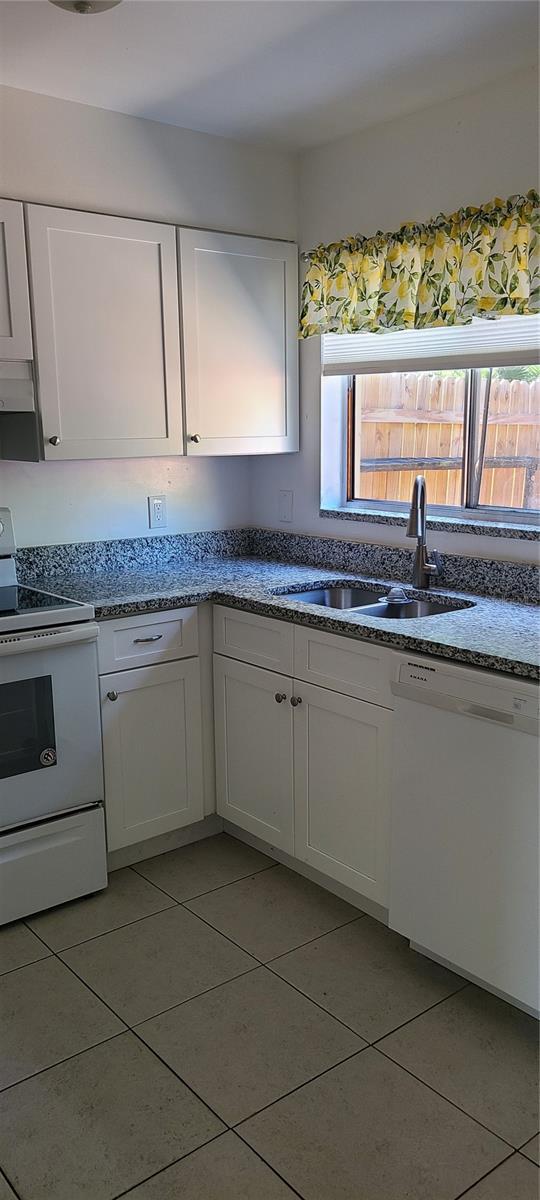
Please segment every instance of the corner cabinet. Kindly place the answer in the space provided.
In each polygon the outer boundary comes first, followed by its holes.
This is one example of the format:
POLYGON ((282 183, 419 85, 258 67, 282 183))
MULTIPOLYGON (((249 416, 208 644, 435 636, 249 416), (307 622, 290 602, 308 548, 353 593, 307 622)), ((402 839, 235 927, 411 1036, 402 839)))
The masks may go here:
POLYGON ((155 456, 183 453, 176 245, 174 227, 140 220, 33 205, 27 207, 31 281, 40 404, 46 460, 155 456))
POLYGON ((180 228, 178 232, 183 346, 187 455, 243 455, 270 454, 298 450, 298 354, 297 343, 298 281, 297 247, 290 243, 180 228))
POLYGON ((24 361, 32 359, 32 343, 23 207, 19 201, 0 199, 0 360, 24 361))

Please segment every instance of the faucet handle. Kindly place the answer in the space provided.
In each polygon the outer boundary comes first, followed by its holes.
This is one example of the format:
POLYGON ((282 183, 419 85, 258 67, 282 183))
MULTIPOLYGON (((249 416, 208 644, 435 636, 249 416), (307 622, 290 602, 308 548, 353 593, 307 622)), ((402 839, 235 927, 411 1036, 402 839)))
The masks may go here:
POLYGON ((428 575, 440 578, 442 575, 443 566, 441 553, 435 549, 431 551, 431 557, 425 563, 425 569, 428 575))

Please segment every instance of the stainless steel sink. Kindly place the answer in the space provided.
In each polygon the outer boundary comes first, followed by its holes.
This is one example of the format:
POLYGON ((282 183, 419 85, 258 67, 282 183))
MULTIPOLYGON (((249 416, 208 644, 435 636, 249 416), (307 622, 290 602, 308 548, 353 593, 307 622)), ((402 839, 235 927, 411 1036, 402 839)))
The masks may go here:
POLYGON ((442 615, 474 606, 463 601, 441 602, 434 600, 422 600, 412 599, 402 604, 389 604, 383 601, 362 607, 361 612, 365 616, 390 619, 394 620, 411 619, 433 615, 442 615))
POLYGON ((312 589, 301 591, 287 592, 282 598, 289 598, 326 607, 341 609, 350 609, 368 605, 373 605, 380 599, 381 589, 374 590, 366 587, 338 586, 321 589, 312 589))
POLYGON ((382 619, 403 620, 450 613, 473 607, 473 602, 459 600, 419 599, 410 596, 408 592, 400 586, 391 589, 387 597, 381 594, 381 588, 376 589, 360 586, 350 586, 345 584, 324 588, 289 592, 282 594, 283 598, 289 598, 325 607, 346 610, 353 610, 361 615, 382 619))

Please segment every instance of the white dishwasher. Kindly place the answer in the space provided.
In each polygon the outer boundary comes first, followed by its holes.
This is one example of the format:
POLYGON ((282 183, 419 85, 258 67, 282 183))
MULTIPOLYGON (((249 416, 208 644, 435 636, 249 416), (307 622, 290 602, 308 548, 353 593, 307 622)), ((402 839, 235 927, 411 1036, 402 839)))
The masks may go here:
POLYGON ((389 926, 409 938, 414 948, 457 968, 461 972, 532 1012, 539 1011, 539 824, 538 687, 533 683, 435 660, 397 655, 392 689, 395 699, 392 799, 389 926))

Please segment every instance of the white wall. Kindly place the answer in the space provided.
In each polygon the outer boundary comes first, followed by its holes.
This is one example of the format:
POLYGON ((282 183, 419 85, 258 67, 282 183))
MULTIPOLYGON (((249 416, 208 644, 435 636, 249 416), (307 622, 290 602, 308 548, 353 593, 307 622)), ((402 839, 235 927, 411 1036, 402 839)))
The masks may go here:
MULTIPOLYGON (((296 175, 294 159, 288 154, 2 86, 0 90, 0 195, 26 200, 165 220, 170 222, 276 237, 296 237, 296 175)), ((19 546, 148 534, 146 495, 166 493, 169 533, 236 526, 249 522, 249 462, 244 459, 187 459, 180 458, 37 464, 0 463, 0 505, 12 507, 19 546)))
MULTIPOLYGON (((299 187, 299 232, 303 249, 360 232, 368 236, 379 230, 392 231, 408 220, 425 220, 441 211, 448 213, 465 204, 476 204, 538 186, 538 80, 534 69, 501 80, 479 91, 305 152, 301 157, 299 187)), ((301 346, 301 452, 297 455, 268 458, 257 463, 252 472, 252 520, 254 524, 385 544, 405 544, 404 531, 388 526, 323 519, 319 517, 319 429, 320 341, 315 337, 301 346), (280 526, 278 515, 278 490, 294 490, 294 523, 280 526)), ((507 539, 436 534, 440 547, 483 557, 533 558, 534 544, 507 539)))

